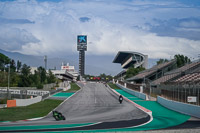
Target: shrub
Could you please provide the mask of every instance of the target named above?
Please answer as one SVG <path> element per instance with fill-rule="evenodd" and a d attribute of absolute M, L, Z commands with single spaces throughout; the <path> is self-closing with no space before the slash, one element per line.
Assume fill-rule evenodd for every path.
<path fill-rule="evenodd" d="M 42 85 L 41 83 L 37 85 L 37 89 L 43 89 L 43 83 Z"/>

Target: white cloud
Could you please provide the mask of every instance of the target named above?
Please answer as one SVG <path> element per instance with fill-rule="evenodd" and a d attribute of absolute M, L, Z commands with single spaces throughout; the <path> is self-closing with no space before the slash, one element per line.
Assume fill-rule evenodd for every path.
<path fill-rule="evenodd" d="M 25 29 L 13 28 L 9 27 L 4 25 L 4 27 L 0 27 L 0 40 L 1 48 L 5 50 L 12 50 L 14 51 L 21 50 L 22 46 L 25 45 L 29 44 L 30 43 L 37 43 L 40 41 L 34 37 L 31 33 L 26 31 Z"/>
<path fill-rule="evenodd" d="M 0 25 L 1 29 L 9 31 L 8 38 L 5 42 L 6 37 L 0 34 L 0 48 L 5 48 L 5 45 L 10 45 L 7 49 L 21 52 L 29 54 L 42 55 L 46 54 L 52 56 L 61 55 L 72 54 L 76 53 L 76 36 L 80 34 L 84 34 L 88 35 L 88 54 L 95 54 L 99 55 L 104 54 L 115 54 L 119 51 L 130 50 L 147 54 L 153 58 L 168 58 L 173 55 L 178 53 L 190 56 L 196 56 L 200 50 L 199 45 L 200 45 L 200 41 L 195 41 L 183 38 L 170 36 L 170 37 L 165 36 L 161 37 L 154 33 L 149 32 L 146 27 L 146 23 L 156 24 L 154 20 L 159 19 L 163 20 L 165 19 L 189 17 L 199 17 L 200 10 L 194 7 L 192 8 L 184 8 L 186 5 L 178 3 L 176 9 L 175 2 L 168 2 L 162 3 L 159 1 L 152 3 L 140 1 L 132 2 L 125 2 L 121 1 L 117 2 L 99 1 L 100 2 L 86 1 L 65 1 L 57 3 L 47 2 L 39 2 L 32 0 L 29 1 L 0 2 L 0 17 L 6 18 L 6 20 L 13 19 L 18 19 L 29 20 L 36 23 L 14 24 L 7 23 L 9 24 Z M 12 35 L 12 28 L 20 30 L 18 34 Z M 87 18 L 87 21 L 82 22 L 79 18 Z M 24 43 L 13 43 L 17 40 L 20 40 Z M 17 37 L 22 34 L 26 38 Z M 186 21 L 183 25 L 187 25 Z M 134 27 L 141 27 L 139 28 L 132 28 Z M 184 13 L 179 13 L 184 11 Z"/>

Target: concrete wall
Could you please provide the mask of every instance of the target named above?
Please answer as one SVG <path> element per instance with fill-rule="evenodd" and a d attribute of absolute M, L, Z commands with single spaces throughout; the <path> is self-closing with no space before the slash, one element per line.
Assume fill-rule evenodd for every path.
<path fill-rule="evenodd" d="M 135 91 L 124 87 L 124 86 L 117 84 L 116 85 L 128 93 L 129 93 L 140 98 L 144 100 L 146 100 L 146 94 Z"/>
<path fill-rule="evenodd" d="M 41 101 L 42 99 L 42 97 L 41 96 L 37 96 L 37 97 L 29 99 L 16 99 L 16 106 L 25 106 L 33 104 Z"/>
<path fill-rule="evenodd" d="M 166 99 L 162 97 L 158 96 L 157 98 L 157 102 L 164 106 L 165 107 L 178 112 L 189 115 L 200 118 L 200 106 L 198 106 L 190 104 L 183 103 L 179 102 Z"/>
<path fill-rule="evenodd" d="M 71 87 L 70 83 L 72 82 L 70 81 L 65 81 L 60 83 L 59 84 L 59 88 L 63 88 L 63 91 L 66 91 L 70 89 Z"/>
<path fill-rule="evenodd" d="M 56 83 L 50 83 L 52 84 L 47 84 L 43 85 L 43 89 L 41 90 L 51 90 L 52 87 L 53 89 L 56 85 Z"/>
<path fill-rule="evenodd" d="M 9 89 L 23 90 L 36 90 L 38 88 L 34 87 L 10 87 Z M 0 89 L 7 89 L 7 87 L 0 87 Z"/>
<path fill-rule="evenodd" d="M 37 90 L 37 88 L 35 87 L 10 87 L 9 89 L 23 90 Z M 50 83 L 52 84 L 47 84 L 43 85 L 43 89 L 38 89 L 41 90 L 49 90 L 57 85 L 55 84 L 57 83 Z M 0 89 L 7 89 L 7 87 L 0 87 Z"/>
<path fill-rule="evenodd" d="M 37 90 L 23 90 L 9 89 L 9 93 L 12 94 L 27 95 L 41 96 L 49 93 L 49 91 Z M 7 94 L 7 89 L 0 89 L 0 93 L 5 94 Z"/>

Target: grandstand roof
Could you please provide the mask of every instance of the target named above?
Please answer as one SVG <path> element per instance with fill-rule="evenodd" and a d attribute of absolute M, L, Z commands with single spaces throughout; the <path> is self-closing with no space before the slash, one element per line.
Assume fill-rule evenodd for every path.
<path fill-rule="evenodd" d="M 172 61 L 167 62 L 154 66 L 151 68 L 143 71 L 138 74 L 137 75 L 127 79 L 129 81 L 137 80 L 140 79 L 147 78 L 159 70 L 160 70 L 171 65 L 175 63 L 175 60 L 170 60 Z"/>
<path fill-rule="evenodd" d="M 132 66 L 136 68 L 141 66 L 147 68 L 148 64 L 147 66 L 148 60 L 148 56 L 146 55 L 141 54 L 141 53 L 129 51 L 119 51 L 113 61 L 113 63 L 120 63 L 122 67 L 122 68 L 126 69 Z"/>
<path fill-rule="evenodd" d="M 124 59 L 125 59 L 129 56 L 135 54 L 139 54 L 137 55 L 145 56 L 142 54 L 137 52 L 127 51 L 119 51 L 117 55 L 115 57 L 113 61 L 113 63 L 122 63 Z"/>

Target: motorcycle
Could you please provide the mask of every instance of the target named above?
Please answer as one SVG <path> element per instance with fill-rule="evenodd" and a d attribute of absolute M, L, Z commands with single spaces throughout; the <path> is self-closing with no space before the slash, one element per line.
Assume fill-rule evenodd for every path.
<path fill-rule="evenodd" d="M 63 120 L 65 120 L 65 117 L 62 115 L 63 114 L 57 111 L 53 111 L 53 117 L 54 117 L 56 121 Z"/>

